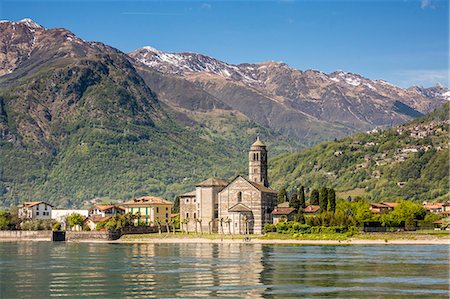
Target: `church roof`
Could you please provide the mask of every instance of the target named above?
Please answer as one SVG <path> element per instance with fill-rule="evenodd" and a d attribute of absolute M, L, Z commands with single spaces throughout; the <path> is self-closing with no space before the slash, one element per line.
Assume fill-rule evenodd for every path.
<path fill-rule="evenodd" d="M 247 182 L 259 191 L 266 193 L 270 193 L 277 194 L 277 191 L 274 190 L 270 188 L 264 186 L 255 182 L 253 182 L 240 175 L 238 175 L 225 186 L 220 192 L 222 192 L 230 185 L 236 180 L 239 178 L 241 178 Z"/>
<path fill-rule="evenodd" d="M 246 179 L 247 181 L 260 191 L 262 192 L 269 193 L 275 193 L 275 194 L 278 192 L 268 187 L 266 187 L 263 185 L 251 181 Z"/>
<path fill-rule="evenodd" d="M 259 136 L 258 136 L 256 141 L 250 146 L 253 147 L 266 147 L 266 145 L 260 140 Z"/>
<path fill-rule="evenodd" d="M 228 209 L 228 212 L 251 212 L 252 210 L 248 207 L 245 205 L 241 203 L 237 203 Z"/>
<path fill-rule="evenodd" d="M 218 178 L 209 178 L 204 181 L 201 182 L 196 185 L 198 187 L 210 187 L 217 186 L 224 187 L 230 183 L 226 180 Z"/>

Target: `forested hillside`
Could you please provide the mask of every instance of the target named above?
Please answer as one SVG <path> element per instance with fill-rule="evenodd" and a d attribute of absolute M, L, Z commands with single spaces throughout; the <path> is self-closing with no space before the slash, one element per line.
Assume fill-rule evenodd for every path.
<path fill-rule="evenodd" d="M 273 185 L 277 188 L 286 187 L 290 189 L 300 185 L 310 188 L 317 188 L 321 186 L 329 186 L 341 191 L 341 195 L 363 195 L 374 201 L 384 201 L 399 198 L 414 200 L 448 199 L 449 175 L 449 156 L 448 141 L 449 123 L 448 119 L 449 107 L 448 103 L 430 114 L 398 127 L 386 130 L 375 130 L 369 133 L 361 133 L 340 140 L 322 143 L 314 147 L 293 154 L 281 155 L 271 160 L 269 172 L 272 178 Z"/>

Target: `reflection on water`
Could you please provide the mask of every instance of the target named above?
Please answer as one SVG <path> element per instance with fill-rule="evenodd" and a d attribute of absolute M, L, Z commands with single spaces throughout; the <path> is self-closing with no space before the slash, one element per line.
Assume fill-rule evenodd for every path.
<path fill-rule="evenodd" d="M 89 244 L 41 242 L 25 243 L 0 243 L 0 298 L 44 298 L 59 297 L 82 298 L 225 297 L 270 298 L 274 297 L 345 298 L 448 298 L 449 266 L 447 246 L 297 246 L 244 244 Z"/>

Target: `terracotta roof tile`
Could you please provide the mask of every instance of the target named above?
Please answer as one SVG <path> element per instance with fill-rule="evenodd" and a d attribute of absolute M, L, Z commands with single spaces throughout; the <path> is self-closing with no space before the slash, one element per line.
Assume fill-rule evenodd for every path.
<path fill-rule="evenodd" d="M 35 201 L 33 202 L 24 202 L 22 205 L 22 207 L 31 207 L 42 203 L 52 207 L 54 207 L 54 206 L 45 202 L 41 201 Z"/>
<path fill-rule="evenodd" d="M 122 204 L 125 205 L 132 205 L 159 204 L 168 204 L 173 205 L 173 202 L 168 201 L 162 198 L 154 196 L 145 196 L 135 199 L 133 199 Z"/>
<path fill-rule="evenodd" d="M 318 205 L 310 205 L 306 207 L 303 211 L 305 213 L 313 213 L 317 212 L 320 208 L 320 206 Z"/>
<path fill-rule="evenodd" d="M 88 217 L 84 219 L 86 220 L 84 221 L 88 221 L 89 220 L 95 223 L 106 221 L 110 219 L 112 217 L 110 216 L 103 217 L 100 215 L 93 215 L 91 216 Z"/>
<path fill-rule="evenodd" d="M 292 213 L 296 212 L 296 209 L 287 207 L 276 207 L 272 212 L 273 215 L 288 215 Z"/>

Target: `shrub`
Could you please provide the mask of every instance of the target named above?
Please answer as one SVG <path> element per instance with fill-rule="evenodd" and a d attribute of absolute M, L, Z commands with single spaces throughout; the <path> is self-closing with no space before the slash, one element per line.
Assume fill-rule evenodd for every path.
<path fill-rule="evenodd" d="M 61 223 L 55 223 L 53 227 L 53 231 L 60 231 L 61 229 Z"/>
<path fill-rule="evenodd" d="M 276 226 L 273 224 L 266 224 L 264 227 L 264 233 L 275 232 L 276 230 Z"/>

